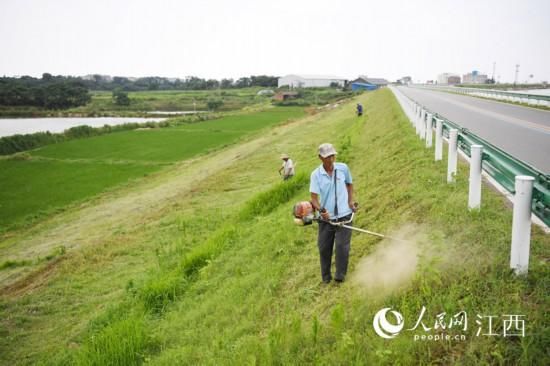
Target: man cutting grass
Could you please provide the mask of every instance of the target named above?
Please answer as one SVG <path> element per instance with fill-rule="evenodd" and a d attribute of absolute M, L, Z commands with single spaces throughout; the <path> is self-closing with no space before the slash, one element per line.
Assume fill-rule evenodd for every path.
<path fill-rule="evenodd" d="M 331 143 L 324 143 L 319 146 L 318 156 L 322 164 L 311 173 L 310 184 L 311 202 L 314 208 L 320 212 L 323 220 L 319 221 L 318 242 L 321 269 L 322 281 L 328 284 L 332 279 L 331 266 L 333 250 L 335 246 L 335 258 L 336 270 L 334 278 L 336 282 L 343 282 L 347 272 L 351 238 L 351 230 L 346 228 L 332 225 L 327 221 L 340 222 L 350 220 L 354 209 L 352 177 L 347 164 L 334 162 L 337 153 Z"/>

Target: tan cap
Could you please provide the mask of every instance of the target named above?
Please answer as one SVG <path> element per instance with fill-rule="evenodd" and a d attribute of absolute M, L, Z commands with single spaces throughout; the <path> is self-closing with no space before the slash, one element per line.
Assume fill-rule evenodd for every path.
<path fill-rule="evenodd" d="M 324 158 L 325 158 L 332 155 L 336 155 L 337 153 L 332 144 L 328 143 L 324 143 L 319 146 L 319 155 Z"/>
<path fill-rule="evenodd" d="M 289 155 L 284 153 L 282 153 L 280 158 L 283 159 L 288 159 L 289 157 Z"/>

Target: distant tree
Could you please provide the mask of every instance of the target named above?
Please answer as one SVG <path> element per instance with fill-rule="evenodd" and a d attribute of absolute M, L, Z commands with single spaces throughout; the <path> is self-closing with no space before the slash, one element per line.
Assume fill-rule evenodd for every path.
<path fill-rule="evenodd" d="M 209 89 L 216 89 L 218 88 L 220 84 L 218 80 L 212 79 L 208 79 L 206 82 L 206 88 Z"/>
<path fill-rule="evenodd" d="M 43 73 L 42 76 L 42 80 L 45 81 L 50 81 L 54 78 L 53 77 L 51 74 L 47 73 Z"/>
<path fill-rule="evenodd" d="M 122 88 L 118 88 L 113 91 L 113 99 L 115 104 L 121 106 L 126 106 L 130 105 L 130 98 L 128 97 L 128 93 L 121 89 Z"/>
<path fill-rule="evenodd" d="M 257 76 L 250 76 L 250 86 L 272 87 L 277 87 L 278 85 L 278 78 L 273 76 L 261 75 Z"/>
<path fill-rule="evenodd" d="M 329 86 L 331 88 L 338 88 L 341 86 L 336 82 L 331 82 Z"/>
<path fill-rule="evenodd" d="M 227 89 L 233 87 L 234 81 L 233 79 L 222 79 L 221 82 L 221 88 L 223 89 Z"/>
<path fill-rule="evenodd" d="M 193 76 L 191 76 L 186 78 L 186 89 L 191 90 L 202 90 L 206 89 L 206 80 L 204 79 Z"/>
<path fill-rule="evenodd" d="M 235 82 L 235 86 L 238 88 L 243 88 L 251 86 L 251 79 L 247 77 L 241 77 Z"/>
<path fill-rule="evenodd" d="M 207 101 L 207 105 L 208 109 L 214 111 L 218 109 L 224 104 L 223 100 L 219 99 L 211 99 Z"/>

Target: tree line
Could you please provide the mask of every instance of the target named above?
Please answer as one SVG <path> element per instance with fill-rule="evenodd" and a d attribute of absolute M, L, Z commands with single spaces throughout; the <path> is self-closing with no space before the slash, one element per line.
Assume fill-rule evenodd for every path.
<path fill-rule="evenodd" d="M 190 76 L 183 79 L 173 79 L 161 77 L 153 77 L 131 78 L 115 76 L 116 77 L 109 77 L 96 74 L 87 77 L 81 81 L 91 90 L 110 90 L 120 89 L 127 91 L 143 91 L 166 90 L 204 90 L 237 88 L 254 87 L 272 87 L 276 88 L 278 84 L 278 77 L 263 75 L 246 77 L 242 77 L 236 80 L 229 78 L 225 78 L 220 80 L 212 79 L 206 79 L 194 76 Z"/>
<path fill-rule="evenodd" d="M 182 79 L 173 79 L 158 77 L 129 78 L 125 77 L 110 77 L 99 75 L 93 75 L 86 77 L 54 76 L 45 72 L 40 79 L 28 76 L 18 77 L 0 77 L 0 106 L 34 106 L 49 109 L 65 109 L 84 105 L 91 100 L 89 90 L 99 90 L 114 91 L 113 96 L 116 100 L 117 104 L 126 105 L 122 91 L 126 92 L 135 91 L 176 90 L 205 90 L 256 87 L 277 87 L 278 77 L 265 75 L 242 77 L 236 80 L 232 79 L 205 79 L 193 76 Z"/>
<path fill-rule="evenodd" d="M 5 106 L 34 106 L 49 109 L 64 109 L 84 105 L 91 100 L 89 89 L 82 80 L 78 78 L 59 76 L 53 76 L 50 74 L 43 74 L 42 78 L 36 78 L 25 76 L 20 78 L 0 77 L 0 105 Z"/>

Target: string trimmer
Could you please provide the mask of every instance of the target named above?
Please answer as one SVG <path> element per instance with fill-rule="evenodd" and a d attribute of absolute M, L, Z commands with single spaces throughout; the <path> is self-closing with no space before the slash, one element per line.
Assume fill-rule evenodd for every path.
<path fill-rule="evenodd" d="M 293 212 L 295 225 L 304 226 L 310 225 L 314 222 L 322 222 L 327 223 L 334 226 L 341 227 L 364 233 L 384 238 L 401 241 L 407 241 L 405 240 L 392 237 L 386 235 L 363 229 L 355 227 L 350 225 L 354 218 L 356 212 L 353 212 L 350 219 L 346 221 L 342 221 L 338 222 L 336 221 L 324 220 L 320 215 L 318 211 L 314 210 L 314 209 L 310 201 L 303 201 L 294 205 Z"/>

